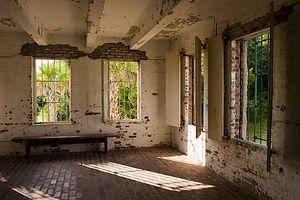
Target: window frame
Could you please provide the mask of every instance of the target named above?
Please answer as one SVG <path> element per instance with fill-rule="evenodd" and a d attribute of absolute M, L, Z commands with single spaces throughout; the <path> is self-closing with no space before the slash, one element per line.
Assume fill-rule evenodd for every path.
<path fill-rule="evenodd" d="M 248 49 L 247 51 L 248 45 L 246 49 L 246 51 L 244 47 L 242 51 L 242 56 L 240 62 L 241 62 L 240 66 L 240 70 L 245 71 L 241 75 L 240 79 L 244 79 L 240 87 L 242 89 L 240 95 L 240 100 L 243 104 L 239 106 L 242 112 L 240 117 L 241 121 L 240 127 L 241 134 L 239 138 L 231 137 L 231 138 L 236 140 L 245 142 L 259 147 L 266 148 L 267 146 L 267 141 L 268 139 L 266 137 L 265 144 L 259 142 L 259 139 L 255 142 L 251 140 L 248 140 L 248 122 L 247 118 L 248 102 Z M 234 41 L 240 41 L 243 45 L 244 46 L 248 44 L 248 40 L 268 33 L 270 34 L 270 28 L 268 28 L 252 33 L 248 34 L 244 36 L 240 37 L 230 40 L 231 42 Z M 231 62 L 230 67 L 231 71 L 230 69 L 231 84 L 232 82 L 232 78 L 231 76 L 232 70 L 231 66 L 232 62 Z M 267 133 L 269 128 L 268 123 L 272 123 L 267 120 Z M 273 87 L 273 85 L 269 85 L 268 88 Z M 268 96 L 271 100 L 272 102 L 272 97 Z M 271 58 L 269 56 L 269 63 Z M 268 118 L 270 117 L 268 111 Z M 230 114 L 230 118 L 232 117 Z M 268 47 L 271 48 L 271 46 Z M 247 81 L 244 80 L 247 79 Z"/>
<path fill-rule="evenodd" d="M 36 57 L 31 57 L 32 69 L 31 77 L 32 81 L 32 124 L 35 125 L 58 125 L 56 124 L 62 125 L 67 124 L 71 124 L 71 115 L 72 101 L 71 82 L 72 78 L 71 69 L 71 59 L 69 58 L 56 58 Z M 36 122 L 36 90 L 37 92 L 36 83 L 36 60 L 68 60 L 69 62 L 69 116 L 68 121 L 64 121 L 46 122 Z"/>
<path fill-rule="evenodd" d="M 269 53 L 270 55 L 270 33 L 268 30 L 267 32 L 263 32 L 248 39 L 247 42 L 248 44 L 247 49 L 247 62 L 248 63 L 248 55 L 249 51 L 248 49 L 249 45 L 248 41 L 251 39 L 255 38 L 256 41 L 258 37 L 263 35 L 268 34 L 268 57 L 267 72 L 258 72 L 259 68 L 258 69 L 259 65 L 262 70 L 261 62 L 260 65 L 256 64 L 255 65 L 256 72 L 251 75 L 254 75 L 256 84 L 258 84 L 259 75 L 262 78 L 263 75 L 267 75 L 268 79 L 267 92 L 268 90 L 267 100 L 268 104 L 265 108 L 269 109 L 269 98 L 270 98 L 269 94 L 269 90 L 270 84 L 269 86 L 269 81 L 270 71 L 269 73 L 270 58 Z M 255 129 L 253 135 L 254 133 L 253 140 L 250 137 L 251 133 L 247 131 L 249 131 L 248 122 L 248 120 L 245 122 L 247 122 L 246 138 L 245 140 L 256 143 L 266 146 L 267 144 L 267 137 L 268 127 L 269 110 L 267 113 L 267 121 L 266 126 L 267 126 L 265 138 L 263 137 L 262 132 L 260 132 L 260 136 L 257 135 L 259 134 Z M 260 123 L 260 130 L 262 123 L 262 119 L 259 118 L 262 116 L 259 116 L 258 112 L 255 108 L 255 127 L 258 127 L 258 123 Z M 248 106 L 249 101 L 248 97 L 249 91 L 249 85 L 247 80 L 247 113 L 247 119 L 248 119 L 249 111 L 249 104 Z M 255 101 L 257 102 L 257 108 L 258 108 L 262 109 L 263 105 L 261 103 L 261 99 Z M 247 65 L 247 69 L 248 69 L 247 75 L 247 79 L 248 81 L 249 79 L 249 68 L 248 64 Z M 256 42 L 257 48 L 258 48 L 258 43 L 263 43 L 263 41 L 258 41 Z M 258 58 L 259 50 L 259 49 L 255 50 Z M 257 97 L 258 99 L 258 94 L 262 95 L 257 90 L 256 93 Z M 262 52 L 262 48 L 264 47 L 260 47 L 261 49 L 261 54 Z M 262 54 L 259 56 L 262 57 Z M 261 61 L 262 63 L 262 59 L 261 57 Z"/>
<path fill-rule="evenodd" d="M 103 103 L 103 121 L 105 122 L 124 123 L 128 122 L 129 123 L 140 123 L 141 121 L 141 61 L 133 60 L 128 60 L 124 59 L 120 60 L 116 59 L 102 59 L 102 66 L 103 82 L 102 80 L 103 86 L 103 99 L 102 97 Z M 138 66 L 137 73 L 137 118 L 135 119 L 120 119 L 114 120 L 110 119 L 110 103 L 109 99 L 110 95 L 109 90 L 109 62 L 136 62 Z"/>
<path fill-rule="evenodd" d="M 189 81 L 188 86 L 185 82 L 184 88 L 183 86 L 184 90 L 185 98 L 188 98 L 188 104 L 193 106 L 192 107 L 192 111 L 191 113 L 189 109 L 184 111 L 188 113 L 188 125 L 192 125 L 196 126 L 196 75 L 195 56 L 193 55 L 185 55 L 184 53 L 183 58 L 184 62 L 184 80 L 188 79 Z M 201 106 L 201 126 L 202 132 L 206 132 L 207 129 L 205 120 L 207 119 L 207 114 L 205 106 L 207 104 L 206 100 L 207 96 L 207 93 L 205 87 L 207 83 L 206 77 L 207 75 L 205 71 L 206 70 L 205 68 L 207 64 L 206 62 L 205 53 L 206 49 L 202 49 L 201 52 Z M 190 94 L 186 97 L 186 92 Z M 192 63 L 192 67 L 190 66 Z M 186 90 L 188 87 L 188 91 Z M 189 84 L 192 83 L 192 85 Z M 202 75 L 203 72 L 203 77 Z"/>

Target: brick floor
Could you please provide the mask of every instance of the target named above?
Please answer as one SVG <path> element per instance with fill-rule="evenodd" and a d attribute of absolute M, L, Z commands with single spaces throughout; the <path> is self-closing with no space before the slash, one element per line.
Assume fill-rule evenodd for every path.
<path fill-rule="evenodd" d="M 208 169 L 197 164 L 181 153 L 171 148 L 143 148 L 139 149 L 131 149 L 115 151 L 111 151 L 106 154 L 95 152 L 71 153 L 60 153 L 39 155 L 35 155 L 28 159 L 20 156 L 6 157 L 0 157 L 0 199 L 10 200 L 21 199 L 67 199 L 71 200 L 80 199 L 94 200 L 99 199 L 109 200 L 118 199 L 169 199 L 173 200 L 192 199 L 204 200 L 237 199 L 255 199 L 252 195 L 229 182 Z"/>

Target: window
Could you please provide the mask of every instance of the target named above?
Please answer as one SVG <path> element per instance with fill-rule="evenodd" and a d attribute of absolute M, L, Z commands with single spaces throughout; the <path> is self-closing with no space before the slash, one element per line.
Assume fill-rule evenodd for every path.
<path fill-rule="evenodd" d="M 204 116 L 205 111 L 204 104 L 205 100 L 204 95 L 205 95 L 204 86 L 205 82 L 204 71 L 204 54 L 202 50 L 201 55 L 201 115 L 202 113 L 201 120 L 201 125 L 203 129 L 205 129 L 204 126 L 204 120 L 205 114 Z"/>
<path fill-rule="evenodd" d="M 257 36 L 248 40 L 247 49 L 247 64 L 248 68 L 247 91 L 247 140 L 260 143 L 261 144 L 266 144 L 267 138 L 268 107 L 269 87 L 269 54 L 270 44 L 269 33 Z"/>
<path fill-rule="evenodd" d="M 35 59 L 34 74 L 34 105 L 35 111 L 34 113 L 35 123 L 69 122 L 70 120 L 70 69 L 69 60 L 38 59 Z"/>
<path fill-rule="evenodd" d="M 195 97 L 195 87 L 196 81 L 195 74 L 194 57 L 192 56 L 185 56 L 185 103 L 186 109 L 185 113 L 188 114 L 187 123 L 190 125 L 195 125 L 196 123 L 195 114 L 196 116 L 196 110 L 195 106 L 196 102 Z M 203 130 L 204 128 L 204 100 L 205 102 L 204 95 L 204 54 L 202 50 L 201 55 L 201 115 L 202 113 L 201 120 L 201 124 Z"/>
<path fill-rule="evenodd" d="M 139 111 L 140 111 L 139 106 L 139 98 L 140 94 L 139 89 L 139 81 L 140 79 L 139 66 L 138 62 L 127 62 L 111 61 L 107 61 L 109 76 L 109 88 L 108 86 L 109 94 L 109 120 L 140 120 Z"/>
<path fill-rule="evenodd" d="M 186 56 L 184 57 L 185 61 L 185 109 L 186 121 L 188 125 L 195 125 L 195 80 L 194 57 L 192 56 Z"/>
<path fill-rule="evenodd" d="M 262 34 L 256 34 L 240 40 L 236 40 L 232 41 L 232 50 L 231 87 L 231 129 L 232 137 L 237 138 L 244 139 L 249 141 L 266 145 L 267 137 L 269 96 L 269 65 L 270 43 L 270 38 L 269 33 L 264 33 Z"/>

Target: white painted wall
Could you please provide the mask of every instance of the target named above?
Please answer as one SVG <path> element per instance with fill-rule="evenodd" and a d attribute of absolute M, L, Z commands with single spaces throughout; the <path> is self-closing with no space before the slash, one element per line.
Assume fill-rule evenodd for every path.
<path fill-rule="evenodd" d="M 264 14 L 268 9 L 268 0 L 248 0 L 243 3 L 238 1 L 228 0 L 228 6 L 220 6 L 217 1 L 212 1 L 202 8 L 201 16 L 218 15 L 215 25 L 211 17 L 192 26 L 188 32 L 182 32 L 172 43 L 172 49 L 168 43 L 161 40 L 148 42 L 143 48 L 150 59 L 142 62 L 142 123 L 133 124 L 106 124 L 102 123 L 102 115 L 88 116 L 84 114 L 87 110 L 102 112 L 101 91 L 101 63 L 86 57 L 71 61 L 72 73 L 72 118 L 77 124 L 56 126 L 50 125 L 32 125 L 31 112 L 31 58 L 18 55 L 20 48 L 24 43 L 33 41 L 26 34 L 0 31 L 0 154 L 13 154 L 17 152 L 24 153 L 24 146 L 9 142 L 12 137 L 27 135 L 50 135 L 86 133 L 117 132 L 124 134 L 121 139 L 115 139 L 109 140 L 109 148 L 136 146 L 152 146 L 160 144 L 171 144 L 176 148 L 201 162 L 221 175 L 243 186 L 268 195 L 275 199 L 300 199 L 299 156 L 299 122 L 299 69 L 299 25 L 298 21 L 300 11 L 299 3 L 288 22 L 275 27 L 274 90 L 273 127 L 273 149 L 277 152 L 272 157 L 271 173 L 266 171 L 266 149 L 249 144 L 229 139 L 222 142 L 216 142 L 207 138 L 205 132 L 196 140 L 193 126 L 178 128 L 165 126 L 165 70 L 164 56 L 166 52 L 182 50 L 188 54 L 194 54 L 194 38 L 196 34 L 205 44 L 205 39 L 220 34 L 227 23 L 246 22 Z M 80 50 L 84 50 L 85 41 L 83 37 L 67 35 L 69 36 L 53 36 L 49 38 L 50 43 L 67 43 L 74 46 L 78 46 Z M 61 148 L 74 151 L 95 149 L 98 145 L 66 145 Z M 292 0 L 278 0 L 275 8 L 279 8 L 281 3 L 292 2 Z M 34 152 L 49 150 L 49 147 L 37 147 Z M 207 116 L 207 96 L 205 102 L 204 116 Z M 207 64 L 205 64 L 205 79 L 207 84 Z M 207 130 L 207 117 L 203 126 Z M 208 88 L 206 83 L 205 88 L 206 95 Z M 201 1 L 203 6 L 206 1 Z M 192 8 L 197 10 L 199 6 Z M 211 13 L 212 9 L 216 13 Z"/>
<path fill-rule="evenodd" d="M 295 200 L 300 198 L 300 170 L 299 127 L 300 117 L 299 101 L 300 81 L 299 76 L 300 72 L 299 63 L 299 46 L 300 42 L 299 37 L 299 25 L 300 5 L 298 4 L 287 22 L 276 26 L 275 28 L 274 61 L 274 83 L 272 133 L 272 141 L 273 149 L 277 153 L 272 155 L 271 168 L 271 172 L 267 172 L 266 167 L 267 158 L 266 149 L 246 142 L 241 142 L 233 139 L 229 139 L 218 142 L 208 139 L 205 132 L 202 133 L 201 137 L 196 139 L 194 127 L 189 125 L 179 128 L 171 127 L 172 137 L 172 145 L 176 148 L 192 157 L 196 160 L 207 166 L 215 172 L 249 190 L 253 190 L 260 195 L 266 195 L 274 199 L 282 199 Z M 173 42 L 172 50 L 183 49 L 187 52 L 194 52 L 192 43 L 194 36 L 200 34 L 199 37 L 204 38 L 202 34 L 195 29 L 192 35 L 182 35 Z M 205 65 L 205 92 L 207 95 L 207 68 L 210 66 Z M 245 12 L 245 17 L 240 16 L 239 21 L 249 21 L 249 16 Z M 204 115 L 207 121 L 207 96 L 205 99 L 205 104 Z M 211 33 L 210 37 L 214 37 L 213 30 L 206 30 Z M 207 122 L 206 120 L 203 128 L 207 129 Z M 221 30 L 217 32 L 221 35 Z M 248 11 L 251 12 L 251 6 Z M 257 15 L 253 16 L 255 19 Z"/>
<path fill-rule="evenodd" d="M 155 41 L 147 43 L 143 48 L 146 52 L 149 60 L 141 62 L 141 74 L 142 78 L 141 87 L 141 105 L 142 109 L 141 116 L 142 121 L 139 123 L 103 123 L 102 114 L 98 115 L 85 115 L 86 111 L 102 112 L 102 72 L 100 60 L 92 60 L 87 57 L 82 57 L 78 59 L 71 59 L 71 116 L 73 123 L 56 125 L 32 125 L 32 118 L 31 77 L 31 58 L 24 56 L 18 54 L 22 45 L 28 42 L 34 42 L 24 33 L 14 33 L 1 31 L 0 34 L 0 104 L 0 155 L 20 153 L 24 153 L 25 145 L 9 142 L 12 138 L 20 136 L 80 134 L 120 133 L 122 138 L 117 138 L 109 139 L 108 149 L 127 147 L 146 147 L 164 144 L 170 144 L 170 133 L 169 129 L 165 124 L 165 64 L 164 56 L 169 48 L 169 42 Z M 85 42 L 84 38 L 68 35 L 70 36 L 54 36 L 49 38 L 50 43 L 55 44 L 68 44 L 79 47 L 80 50 L 86 50 L 84 46 Z M 82 144 L 78 145 L 62 145 L 60 150 L 76 151 L 89 150 L 94 150 L 100 146 L 97 144 Z M 50 151 L 55 149 L 47 146 L 32 148 L 33 153 L 44 151 Z"/>
<path fill-rule="evenodd" d="M 165 64 L 166 72 L 166 83 L 165 81 L 166 87 L 166 124 L 172 126 L 180 127 L 181 120 L 180 116 L 181 104 L 181 68 L 180 55 L 179 51 L 175 51 L 177 52 L 170 52 L 166 54 L 166 60 Z"/>

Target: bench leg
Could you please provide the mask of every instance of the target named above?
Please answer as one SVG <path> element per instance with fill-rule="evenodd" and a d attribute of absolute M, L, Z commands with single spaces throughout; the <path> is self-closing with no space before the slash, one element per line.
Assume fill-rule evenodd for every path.
<path fill-rule="evenodd" d="M 30 142 L 28 141 L 26 141 L 26 158 L 29 158 L 30 156 Z"/>
<path fill-rule="evenodd" d="M 107 137 L 105 137 L 104 146 L 105 154 L 107 152 L 108 148 L 107 141 Z"/>

